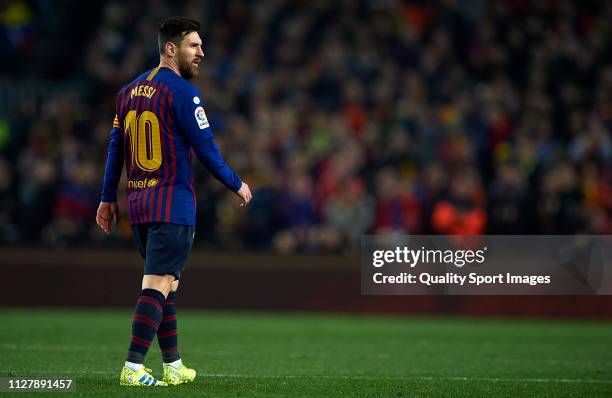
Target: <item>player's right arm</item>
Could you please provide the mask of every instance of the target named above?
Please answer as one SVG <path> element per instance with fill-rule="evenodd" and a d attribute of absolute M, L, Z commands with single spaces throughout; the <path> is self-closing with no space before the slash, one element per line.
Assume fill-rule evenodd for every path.
<path fill-rule="evenodd" d="M 101 197 L 101 201 L 96 216 L 96 221 L 105 233 L 110 234 L 113 223 L 117 223 L 118 212 L 117 199 L 117 192 L 123 166 L 124 158 L 124 152 L 123 137 L 120 125 L 116 115 L 112 127 L 110 134 L 109 146 Z"/>

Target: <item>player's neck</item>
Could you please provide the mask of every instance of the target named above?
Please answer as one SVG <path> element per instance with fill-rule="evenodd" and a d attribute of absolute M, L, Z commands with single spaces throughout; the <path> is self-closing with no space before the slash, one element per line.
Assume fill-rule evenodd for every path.
<path fill-rule="evenodd" d="M 180 72 L 179 71 L 178 65 L 174 59 L 165 57 L 161 57 L 159 67 L 164 67 L 169 69 L 176 73 L 177 75 L 181 76 Z"/>

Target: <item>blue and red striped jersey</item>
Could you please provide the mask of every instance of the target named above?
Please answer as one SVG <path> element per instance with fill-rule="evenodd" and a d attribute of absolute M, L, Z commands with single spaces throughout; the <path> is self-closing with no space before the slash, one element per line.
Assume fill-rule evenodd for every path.
<path fill-rule="evenodd" d="M 195 226 L 196 210 L 195 187 L 192 169 L 192 158 L 194 152 L 210 173 L 230 189 L 237 192 L 243 182 L 223 160 L 209 125 L 198 90 L 175 72 L 165 67 L 158 67 L 144 73 L 120 90 L 117 98 L 115 119 L 111 130 L 107 161 L 101 197 L 102 202 L 115 202 L 124 161 L 126 166 L 129 221 L 131 225 L 149 222 L 164 222 Z"/>

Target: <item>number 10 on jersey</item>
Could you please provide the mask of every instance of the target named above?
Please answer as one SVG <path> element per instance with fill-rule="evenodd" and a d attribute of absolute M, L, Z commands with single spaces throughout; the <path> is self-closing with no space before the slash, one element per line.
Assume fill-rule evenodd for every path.
<path fill-rule="evenodd" d="M 124 122 L 125 126 L 124 131 L 129 134 L 131 146 L 132 160 L 139 168 L 147 172 L 152 172 L 157 170 L 161 167 L 162 161 L 161 143 L 160 128 L 158 118 L 153 112 L 145 111 L 138 116 L 136 110 L 130 110 L 126 116 Z"/>

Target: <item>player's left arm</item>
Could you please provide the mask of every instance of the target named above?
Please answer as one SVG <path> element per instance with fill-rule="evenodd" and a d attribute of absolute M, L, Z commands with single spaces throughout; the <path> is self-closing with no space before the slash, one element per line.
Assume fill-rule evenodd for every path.
<path fill-rule="evenodd" d="M 117 116 L 116 116 L 111 130 L 108 150 L 108 154 L 101 196 L 101 201 L 96 216 L 96 221 L 105 233 L 109 234 L 112 229 L 112 224 L 117 224 L 118 215 L 117 192 L 124 161 L 123 137 Z"/>
<path fill-rule="evenodd" d="M 193 90 L 183 97 L 176 99 L 178 122 L 188 141 L 193 148 L 197 156 L 207 169 L 214 177 L 239 196 L 242 200 L 242 206 L 247 205 L 252 198 L 249 186 L 227 165 L 222 156 L 215 140 L 204 110 L 201 104 L 201 100 L 198 92 Z"/>

